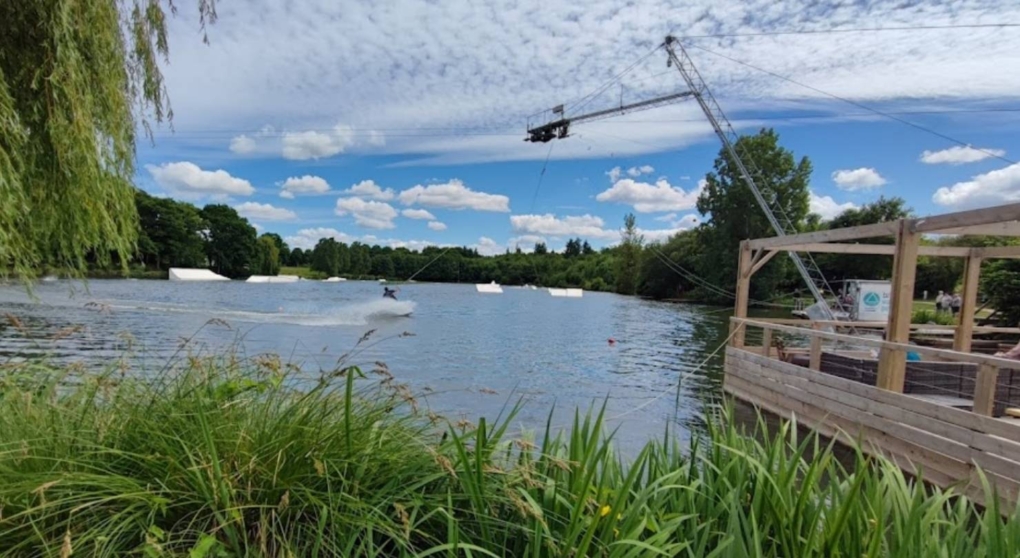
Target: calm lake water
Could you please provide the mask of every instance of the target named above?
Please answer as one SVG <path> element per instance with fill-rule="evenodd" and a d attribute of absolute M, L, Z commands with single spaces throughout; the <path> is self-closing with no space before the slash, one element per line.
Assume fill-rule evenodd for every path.
<path fill-rule="evenodd" d="M 25 332 L 0 319 L 0 360 L 45 355 L 55 360 L 101 365 L 128 354 L 140 364 L 139 370 L 156 370 L 178 351 L 183 338 L 194 338 L 188 350 L 205 354 L 231 347 L 248 356 L 272 352 L 312 373 L 333 367 L 368 330 L 377 330 L 352 363 L 385 362 L 397 379 L 423 394 L 431 409 L 450 418 L 494 417 L 504 405 L 523 397 L 526 406 L 517 419 L 523 429 L 540 428 L 555 405 L 554 424 L 568 426 L 574 408 L 607 403 L 609 422 L 620 429 L 616 440 L 625 447 L 661 435 L 667 425 L 682 438 L 699 429 L 706 406 L 718 401 L 721 379 L 721 354 L 698 367 L 726 338 L 728 309 L 647 301 L 609 294 L 585 292 L 582 299 L 553 298 L 546 291 L 505 287 L 502 295 L 478 294 L 472 285 L 410 284 L 400 286 L 400 302 L 381 299 L 382 286 L 371 282 L 256 284 L 237 282 L 188 283 L 163 281 L 93 280 L 87 283 L 60 281 L 39 283 L 33 301 L 19 285 L 0 286 L 0 312 L 18 317 Z M 52 339 L 56 333 L 78 325 L 84 328 L 57 341 Z M 231 325 L 205 325 L 214 317 Z"/>

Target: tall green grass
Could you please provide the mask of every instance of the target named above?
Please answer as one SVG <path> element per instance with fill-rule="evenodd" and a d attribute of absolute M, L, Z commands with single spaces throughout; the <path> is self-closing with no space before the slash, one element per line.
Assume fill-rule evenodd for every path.
<path fill-rule="evenodd" d="M 555 433 L 548 426 L 534 441 L 509 433 L 514 407 L 493 422 L 451 424 L 419 408 L 413 394 L 380 365 L 369 371 L 345 367 L 308 382 L 273 357 L 244 361 L 228 357 L 190 360 L 144 381 L 119 373 L 96 375 L 31 365 L 10 369 L 0 376 L 0 553 L 11 556 L 236 556 L 654 556 L 727 557 L 890 556 L 1003 557 L 1020 555 L 1020 520 L 1003 518 L 998 509 L 981 510 L 965 499 L 912 482 L 893 465 L 858 454 L 849 469 L 816 437 L 798 437 L 796 427 L 786 424 L 769 434 L 746 432 L 729 422 L 710 423 L 707 435 L 683 446 L 667 434 L 626 459 L 615 453 L 600 412 L 577 413 L 570 430 Z"/>

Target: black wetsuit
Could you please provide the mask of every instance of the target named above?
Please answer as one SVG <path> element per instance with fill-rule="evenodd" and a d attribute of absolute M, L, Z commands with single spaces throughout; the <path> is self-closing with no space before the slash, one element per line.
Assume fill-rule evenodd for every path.
<path fill-rule="evenodd" d="M 396 291 L 384 287 L 384 295 L 382 296 L 396 300 Z"/>

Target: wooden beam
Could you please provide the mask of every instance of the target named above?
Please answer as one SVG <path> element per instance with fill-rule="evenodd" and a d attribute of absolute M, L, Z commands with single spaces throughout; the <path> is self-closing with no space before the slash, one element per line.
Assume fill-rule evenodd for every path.
<path fill-rule="evenodd" d="M 820 243 L 892 236 L 896 234 L 899 226 L 899 221 L 891 221 L 882 223 L 837 229 L 819 231 L 776 237 L 757 239 L 750 241 L 752 249 L 765 248 L 776 248 L 801 244 Z"/>
<path fill-rule="evenodd" d="M 757 272 L 775 256 L 779 252 L 776 250 L 770 250 L 765 252 L 763 256 L 759 258 L 757 262 L 755 262 L 750 271 L 750 275 L 753 276 Z"/>
<path fill-rule="evenodd" d="M 822 337 L 812 337 L 810 344 L 809 363 L 809 369 L 816 371 L 820 371 L 821 363 L 822 341 Z M 819 330 L 819 326 L 815 325 L 814 328 Z"/>
<path fill-rule="evenodd" d="M 746 240 L 741 242 L 739 255 L 737 284 L 735 302 L 734 317 L 746 318 L 747 314 L 752 253 L 749 241 Z M 742 347 L 744 344 L 744 340 L 746 329 L 742 327 L 733 334 L 732 345 L 736 347 Z"/>
<path fill-rule="evenodd" d="M 763 328 L 762 337 L 762 355 L 767 358 L 770 356 L 772 343 L 772 328 Z"/>
<path fill-rule="evenodd" d="M 980 225 L 974 225 L 962 227 L 956 227 L 940 231 L 936 234 L 973 235 L 1002 236 L 1009 236 L 1013 237 L 1020 236 L 1020 223 L 1013 221 L 1008 222 Z"/>
<path fill-rule="evenodd" d="M 994 407 L 994 400 L 997 384 L 998 368 L 987 364 L 980 364 L 978 370 L 975 385 L 974 402 L 973 411 L 984 416 L 992 416 Z"/>
<path fill-rule="evenodd" d="M 977 295 L 982 261 L 980 257 L 973 256 L 967 259 L 964 275 L 962 301 L 959 317 L 959 325 L 955 332 L 953 349 L 957 351 L 964 352 L 970 352 L 971 346 L 977 300 Z"/>
<path fill-rule="evenodd" d="M 975 248 L 973 254 L 983 258 L 1020 258 L 1020 246 L 999 246 L 997 247 Z"/>
<path fill-rule="evenodd" d="M 850 254 L 881 255 L 891 256 L 895 254 L 895 245 L 866 244 L 850 243 L 810 243 L 781 247 L 781 251 L 819 253 Z M 968 247 L 930 246 L 920 246 L 918 254 L 922 256 L 957 257 L 968 257 L 973 249 Z M 1020 246 L 1007 248 L 1017 248 L 1017 252 L 1020 253 Z"/>
<path fill-rule="evenodd" d="M 886 340 L 895 343 L 909 343 L 913 297 L 918 251 L 921 235 L 914 230 L 914 223 L 910 220 L 900 220 L 897 234 L 896 251 L 894 259 L 889 318 L 886 330 Z M 877 383 L 878 387 L 891 391 L 902 393 L 904 384 L 906 355 L 905 351 L 883 347 L 880 353 Z"/>
<path fill-rule="evenodd" d="M 1008 222 L 1020 220 L 1020 203 L 1003 205 L 928 217 L 912 220 L 912 233 L 944 233 L 956 229 L 963 229 L 985 225 L 1003 225 Z M 969 232 L 952 234 L 985 234 Z"/>

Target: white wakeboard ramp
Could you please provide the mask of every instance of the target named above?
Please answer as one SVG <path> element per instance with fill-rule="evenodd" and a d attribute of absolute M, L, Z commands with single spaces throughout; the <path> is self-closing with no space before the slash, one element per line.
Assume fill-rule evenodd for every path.
<path fill-rule="evenodd" d="M 207 269 L 183 268 L 170 268 L 168 274 L 169 281 L 229 281 L 229 278 L 223 276 L 215 273 Z"/>

